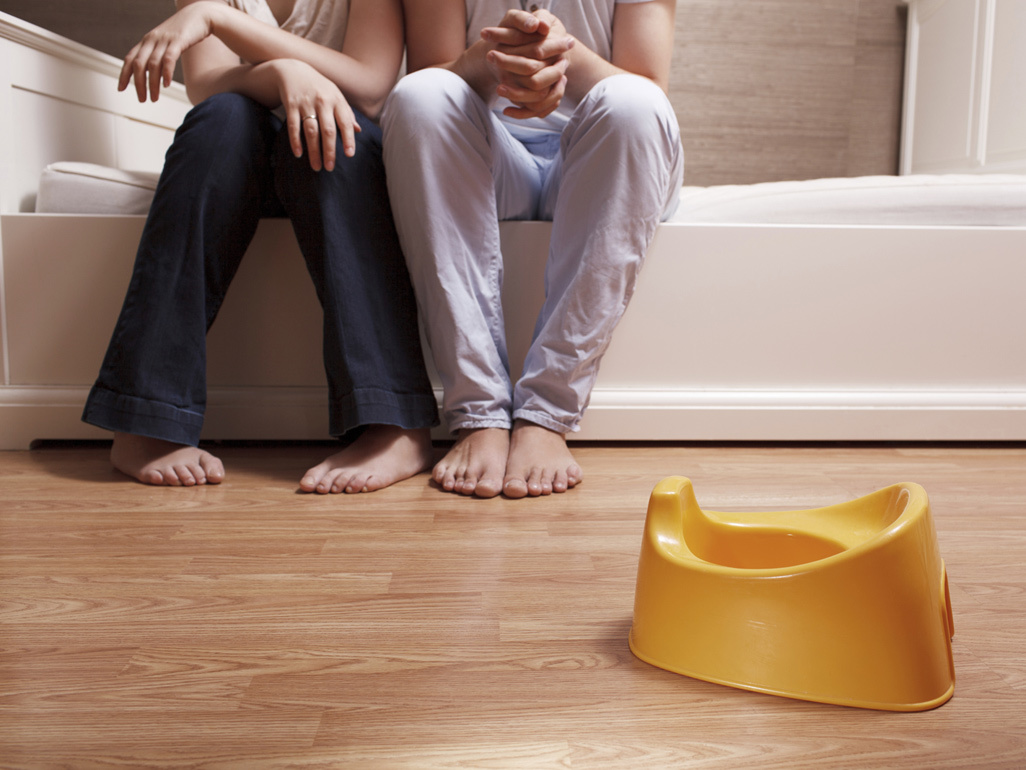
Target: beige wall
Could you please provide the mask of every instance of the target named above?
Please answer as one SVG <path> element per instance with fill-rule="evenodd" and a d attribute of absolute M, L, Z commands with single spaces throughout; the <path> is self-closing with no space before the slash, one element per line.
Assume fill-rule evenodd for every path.
<path fill-rule="evenodd" d="M 0 0 L 0 10 L 120 58 L 125 54 L 144 33 L 175 11 L 175 0 Z"/>
<path fill-rule="evenodd" d="M 698 185 L 896 173 L 902 88 L 905 17 L 898 0 L 678 0 L 677 47 L 670 88 L 683 131 L 687 161 L 686 182 Z M 0 9 L 117 56 L 122 56 L 140 35 L 172 11 L 174 0 L 0 0 Z"/>
<path fill-rule="evenodd" d="M 772 180 L 896 173 L 900 124 L 904 52 L 905 15 L 897 0 L 678 0 L 677 53 L 671 74 L 671 93 L 685 137 L 688 184 L 744 183 Z"/>

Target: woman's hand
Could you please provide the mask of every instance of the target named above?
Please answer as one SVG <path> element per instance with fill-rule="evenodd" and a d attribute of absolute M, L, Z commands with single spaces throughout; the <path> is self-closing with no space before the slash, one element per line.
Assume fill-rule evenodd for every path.
<path fill-rule="evenodd" d="M 213 30 L 213 14 L 226 6 L 217 2 L 198 2 L 186 6 L 145 35 L 126 55 L 119 78 L 118 91 L 124 91 L 133 79 L 139 102 L 146 102 L 147 88 L 152 101 L 158 101 L 161 85 L 166 88 L 171 84 L 175 68 L 183 52 L 209 37 Z"/>
<path fill-rule="evenodd" d="M 499 26 L 486 28 L 481 31 L 482 38 L 493 46 L 486 58 L 498 83 L 495 93 L 512 101 L 516 106 L 504 109 L 504 114 L 516 118 L 545 117 L 558 107 L 563 97 L 567 81 L 566 72 L 570 64 L 569 53 L 575 43 L 559 19 L 544 9 L 532 14 L 524 11 L 512 10 L 507 12 Z"/>
<path fill-rule="evenodd" d="M 296 158 L 302 156 L 305 143 L 311 167 L 318 172 L 322 167 L 329 172 L 335 167 L 338 132 L 340 131 L 344 156 L 351 157 L 355 154 L 355 133 L 361 130 L 349 104 L 337 86 L 310 66 L 297 60 L 282 59 L 269 62 L 265 66 L 273 68 L 278 79 L 280 100 L 286 114 L 287 128 L 291 148 Z"/>

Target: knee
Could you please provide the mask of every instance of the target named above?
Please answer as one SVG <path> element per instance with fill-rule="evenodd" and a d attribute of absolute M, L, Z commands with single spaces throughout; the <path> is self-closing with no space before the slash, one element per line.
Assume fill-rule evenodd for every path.
<path fill-rule="evenodd" d="M 599 121 L 604 129 L 614 134 L 632 137 L 645 142 L 662 141 L 672 145 L 679 142 L 679 126 L 671 104 L 665 93 L 649 79 L 631 74 L 621 74 L 603 79 L 587 95 L 582 103 L 585 108 L 584 113 Z"/>
<path fill-rule="evenodd" d="M 438 68 L 427 68 L 410 74 L 401 79 L 390 95 L 385 105 L 381 122 L 386 145 L 392 140 L 412 140 L 429 135 L 452 130 L 474 113 L 488 108 L 461 77 L 450 71 Z"/>
<path fill-rule="evenodd" d="M 248 97 L 237 93 L 226 92 L 213 95 L 193 107 L 189 112 L 183 122 L 183 126 L 210 124 L 217 125 L 223 125 L 227 122 L 253 122 L 269 110 Z"/>
<path fill-rule="evenodd" d="M 269 110 L 248 97 L 233 93 L 222 93 L 211 96 L 191 109 L 176 133 L 174 145 L 177 149 L 186 149 L 192 153 L 203 153 L 210 156 L 212 162 L 216 162 L 222 155 L 234 156 L 239 152 L 248 153 L 251 148 L 265 146 L 273 130 L 271 123 L 275 119 Z"/>

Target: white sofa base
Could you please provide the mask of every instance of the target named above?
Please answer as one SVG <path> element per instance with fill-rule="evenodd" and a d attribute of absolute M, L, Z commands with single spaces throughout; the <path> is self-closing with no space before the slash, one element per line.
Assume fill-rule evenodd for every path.
<path fill-rule="evenodd" d="M 1026 228 L 936 228 L 665 224 L 660 227 L 633 300 L 607 353 L 579 440 L 803 440 L 1026 440 L 1026 359 L 1021 329 L 1026 328 Z M 143 219 L 139 217 L 15 214 L 2 216 L 6 317 L 4 347 L 5 383 L 0 389 L 0 446 L 18 449 L 37 439 L 99 438 L 108 435 L 79 422 L 84 397 L 97 370 L 120 307 Z M 287 221 L 263 221 L 208 342 L 209 406 L 204 436 L 209 439 L 325 439 L 327 406 L 320 355 L 320 313 Z M 550 226 L 543 222 L 504 223 L 507 322 L 514 367 L 522 360 L 542 295 L 541 277 Z"/>

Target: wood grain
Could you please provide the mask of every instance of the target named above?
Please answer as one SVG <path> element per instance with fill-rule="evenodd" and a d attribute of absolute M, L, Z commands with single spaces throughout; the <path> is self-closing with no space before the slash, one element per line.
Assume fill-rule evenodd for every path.
<path fill-rule="evenodd" d="M 575 448 L 587 480 L 571 493 L 542 500 L 483 501 L 442 494 L 423 475 L 371 496 L 322 497 L 297 494 L 295 481 L 329 449 L 320 445 L 217 446 L 229 471 L 226 484 L 202 489 L 151 489 L 124 479 L 109 468 L 104 445 L 79 445 L 0 453 L 0 766 L 7 768 L 547 767 L 602 768 L 1022 767 L 1026 762 L 1026 665 L 1022 651 L 1026 576 L 1026 447 L 586 446 Z M 848 709 L 748 693 L 675 675 L 636 660 L 627 647 L 640 538 L 648 495 L 657 481 L 675 473 L 691 477 L 702 505 L 719 510 L 771 510 L 828 505 L 904 480 L 921 482 L 929 492 L 955 607 L 955 698 L 934 712 L 899 714 Z"/>

